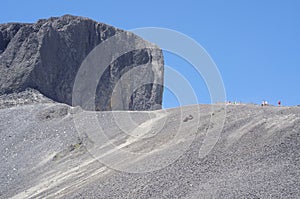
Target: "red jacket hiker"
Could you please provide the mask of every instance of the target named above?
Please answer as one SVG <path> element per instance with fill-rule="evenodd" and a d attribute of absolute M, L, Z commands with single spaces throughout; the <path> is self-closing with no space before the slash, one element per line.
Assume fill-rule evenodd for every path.
<path fill-rule="evenodd" d="M 279 100 L 278 102 L 278 106 L 281 106 L 281 101 Z"/>

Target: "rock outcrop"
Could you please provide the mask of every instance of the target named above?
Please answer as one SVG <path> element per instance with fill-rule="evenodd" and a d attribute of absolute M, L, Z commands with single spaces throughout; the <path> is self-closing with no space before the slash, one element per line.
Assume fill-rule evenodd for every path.
<path fill-rule="evenodd" d="M 40 20 L 34 24 L 22 24 L 18 23 L 0 24 L 0 94 L 5 94 L 22 91 L 28 88 L 36 89 L 47 97 L 55 101 L 72 105 L 73 92 L 77 74 L 83 62 L 92 50 L 100 44 L 104 43 L 110 38 L 125 34 L 128 39 L 127 43 L 133 42 L 131 45 L 138 47 L 135 50 L 122 54 L 117 57 L 109 57 L 110 63 L 108 66 L 99 64 L 97 67 L 102 67 L 104 73 L 96 79 L 98 82 L 94 94 L 90 96 L 84 93 L 88 85 L 81 86 L 75 90 L 80 93 L 76 95 L 78 99 L 75 105 L 79 105 L 88 110 L 152 110 L 161 108 L 163 87 L 163 58 L 161 49 L 131 33 L 121 30 L 105 24 L 96 22 L 86 18 L 67 15 L 57 18 L 52 18 L 45 20 Z M 112 48 L 108 46 L 107 51 L 113 52 L 123 47 L 121 42 Z M 148 79 L 146 84 L 136 87 L 139 81 Z M 131 76 L 120 83 L 119 82 L 123 75 Z M 119 90 L 114 90 L 118 84 Z M 91 81 L 87 75 L 87 82 Z M 82 100 L 80 95 L 82 92 Z"/>

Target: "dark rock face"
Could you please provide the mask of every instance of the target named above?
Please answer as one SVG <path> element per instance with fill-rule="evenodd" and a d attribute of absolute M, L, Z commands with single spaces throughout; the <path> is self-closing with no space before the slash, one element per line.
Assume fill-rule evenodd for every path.
<path fill-rule="evenodd" d="M 98 45 L 110 38 L 126 31 L 124 31 L 105 24 L 96 22 L 86 18 L 65 15 L 59 18 L 51 18 L 47 20 L 40 20 L 35 24 L 21 24 L 13 23 L 0 25 L 0 94 L 4 94 L 23 91 L 28 88 L 32 88 L 37 90 L 47 97 L 55 101 L 72 105 L 72 93 L 75 79 L 78 71 L 82 63 L 89 53 Z M 91 99 L 95 104 L 96 110 L 151 110 L 161 108 L 163 87 L 163 59 L 162 52 L 158 47 L 143 40 L 141 40 L 143 48 L 124 54 L 117 58 L 108 66 L 98 66 L 107 68 L 99 80 L 96 92 L 95 98 Z M 142 65 L 147 67 L 142 70 L 138 70 L 144 74 L 131 74 L 131 81 L 121 85 L 123 89 L 121 93 L 113 97 L 113 91 L 119 79 L 126 73 L 134 68 L 138 68 Z M 132 92 L 128 92 L 133 81 L 142 77 L 143 78 L 153 79 L 152 84 L 144 85 Z M 88 106 L 82 106 L 86 109 L 92 109 Z M 127 33 L 134 37 L 138 37 L 131 33 Z"/>

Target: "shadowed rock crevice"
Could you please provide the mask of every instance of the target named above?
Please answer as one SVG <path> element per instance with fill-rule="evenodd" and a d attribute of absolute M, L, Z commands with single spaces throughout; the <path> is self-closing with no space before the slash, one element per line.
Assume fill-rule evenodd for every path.
<path fill-rule="evenodd" d="M 25 24 L 9 23 L 11 24 L 7 24 L 0 27 L 0 54 L 4 52 L 6 49 L 8 45 L 13 38 L 20 29 Z"/>

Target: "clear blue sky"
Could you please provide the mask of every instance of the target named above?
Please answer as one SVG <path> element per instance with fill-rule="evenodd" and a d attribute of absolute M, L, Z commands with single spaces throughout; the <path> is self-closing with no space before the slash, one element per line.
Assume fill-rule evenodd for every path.
<path fill-rule="evenodd" d="M 222 75 L 226 90 L 228 100 L 259 103 L 264 99 L 274 104 L 280 99 L 284 105 L 295 105 L 300 104 L 300 94 L 299 90 L 300 80 L 300 0 L 253 0 L 249 1 L 237 0 L 190 0 L 180 1 L 156 0 L 144 1 L 130 0 L 126 1 L 76 0 L 6 0 L 1 3 L 0 23 L 13 22 L 34 22 L 41 18 L 47 18 L 51 16 L 60 16 L 66 14 L 85 16 L 126 30 L 142 27 L 161 27 L 173 29 L 192 37 L 204 47 L 216 63 Z M 190 66 L 183 60 L 166 52 L 166 64 L 177 70 L 189 79 L 199 98 L 199 103 L 211 103 L 205 84 L 201 78 L 195 76 Z M 164 101 L 164 107 L 170 107 L 179 105 L 169 92 L 165 92 Z"/>

